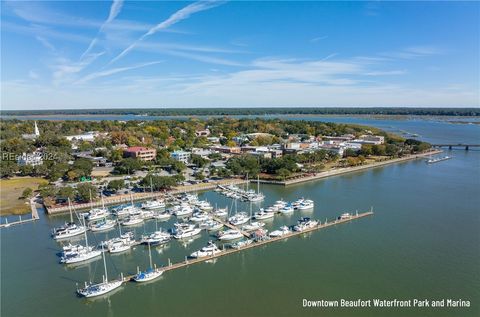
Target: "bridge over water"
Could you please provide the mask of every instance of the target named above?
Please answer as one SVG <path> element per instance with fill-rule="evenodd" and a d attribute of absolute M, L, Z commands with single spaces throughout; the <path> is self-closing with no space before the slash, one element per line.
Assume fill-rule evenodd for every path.
<path fill-rule="evenodd" d="M 463 148 L 466 150 L 468 150 L 473 147 L 480 147 L 480 144 L 469 144 L 459 143 L 453 144 L 432 144 L 432 146 L 437 148 L 448 147 L 448 149 L 459 148 Z"/>

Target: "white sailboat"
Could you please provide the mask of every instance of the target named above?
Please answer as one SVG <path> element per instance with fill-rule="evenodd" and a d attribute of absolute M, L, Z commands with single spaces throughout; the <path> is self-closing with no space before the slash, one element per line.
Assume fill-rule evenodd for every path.
<path fill-rule="evenodd" d="M 120 280 L 108 281 L 108 278 L 105 257 L 104 252 L 101 252 L 103 257 L 104 269 L 105 274 L 104 274 L 102 282 L 97 284 L 91 284 L 93 283 L 88 284 L 85 281 L 85 287 L 81 289 L 77 289 L 77 294 L 81 296 L 89 298 L 89 297 L 93 297 L 103 295 L 116 289 L 122 285 L 123 281 L 123 273 Z"/>
<path fill-rule="evenodd" d="M 88 240 L 86 230 L 84 231 L 85 237 L 85 248 L 76 253 L 62 257 L 60 262 L 64 264 L 73 264 L 82 262 L 87 261 L 96 257 L 100 256 L 102 252 L 88 245 Z"/>
<path fill-rule="evenodd" d="M 150 266 L 147 270 L 143 271 L 144 272 L 138 270 L 140 269 L 137 267 L 137 274 L 132 279 L 136 282 L 145 282 L 150 281 L 156 278 L 157 278 L 163 274 L 163 270 L 157 268 L 156 265 L 152 265 L 152 261 L 151 250 L 150 244 L 148 244 L 149 256 Z"/>
<path fill-rule="evenodd" d="M 70 215 L 70 222 L 67 222 L 62 226 L 53 230 L 52 235 L 53 239 L 58 240 L 70 238 L 84 233 L 85 231 L 86 233 L 86 227 L 84 226 L 78 226 L 73 220 L 73 216 L 72 207 L 70 199 L 68 199 Z"/>

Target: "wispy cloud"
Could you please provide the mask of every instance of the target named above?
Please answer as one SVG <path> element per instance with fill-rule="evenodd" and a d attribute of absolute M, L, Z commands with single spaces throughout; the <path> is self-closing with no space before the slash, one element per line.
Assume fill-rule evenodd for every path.
<path fill-rule="evenodd" d="M 328 36 L 326 35 L 322 36 L 320 36 L 310 39 L 311 44 L 312 43 L 315 43 L 328 38 Z"/>
<path fill-rule="evenodd" d="M 73 62 L 68 59 L 64 58 L 57 58 L 57 64 L 52 66 L 54 70 L 53 74 L 54 84 L 57 85 L 62 83 L 66 80 L 73 80 L 69 77 L 82 71 L 99 57 L 105 54 L 105 52 L 100 52 L 98 53 L 91 53 L 86 56 L 82 61 L 77 62 Z"/>
<path fill-rule="evenodd" d="M 125 67 L 121 67 L 103 71 L 95 72 L 88 75 L 82 78 L 74 83 L 79 84 L 84 83 L 97 78 L 109 76 L 122 72 L 128 71 L 153 65 L 161 63 L 163 61 L 153 61 L 155 62 L 150 62 L 131 66 Z"/>
<path fill-rule="evenodd" d="M 120 59 L 133 49 L 142 41 L 146 38 L 162 30 L 166 29 L 175 24 L 190 17 L 192 14 L 210 9 L 218 6 L 226 2 L 223 1 L 198 1 L 183 8 L 172 14 L 169 18 L 162 22 L 151 28 L 144 34 L 134 42 L 131 44 L 118 55 L 108 63 L 108 65 L 112 64 Z"/>
<path fill-rule="evenodd" d="M 88 47 L 83 53 L 80 58 L 81 61 L 91 50 L 96 44 L 98 40 L 98 36 L 102 33 L 106 25 L 110 23 L 117 17 L 120 12 L 123 5 L 123 0 L 113 0 L 112 5 L 111 4 L 109 15 L 107 19 L 101 26 L 95 37 L 90 43 Z"/>
<path fill-rule="evenodd" d="M 429 45 L 422 46 L 414 46 L 408 47 L 398 51 L 392 51 L 380 53 L 379 55 L 391 58 L 402 59 L 413 59 L 418 58 L 435 55 L 442 55 L 447 53 L 447 51 L 441 48 L 435 46 Z"/>

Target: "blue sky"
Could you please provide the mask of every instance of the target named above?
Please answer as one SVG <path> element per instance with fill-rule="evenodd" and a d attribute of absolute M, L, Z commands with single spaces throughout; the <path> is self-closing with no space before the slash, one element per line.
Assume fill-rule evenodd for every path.
<path fill-rule="evenodd" d="M 1 2 L 1 67 L 1 95 L 2 109 L 121 108 L 126 107 L 241 107 L 368 106 L 479 107 L 479 74 L 480 4 L 476 2 L 252 2 L 233 1 L 165 2 L 141 1 L 117 1 L 67 1 Z"/>

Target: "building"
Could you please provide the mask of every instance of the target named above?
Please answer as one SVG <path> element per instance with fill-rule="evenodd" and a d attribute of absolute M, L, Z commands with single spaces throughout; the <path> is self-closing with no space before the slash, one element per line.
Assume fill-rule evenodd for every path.
<path fill-rule="evenodd" d="M 100 136 L 100 133 L 95 131 L 90 131 L 83 134 L 67 136 L 65 136 L 66 139 L 70 141 L 83 141 L 92 142 L 94 141 L 96 137 Z"/>
<path fill-rule="evenodd" d="M 190 152 L 182 151 L 175 151 L 171 153 L 171 155 L 172 159 L 182 162 L 186 164 L 187 164 L 191 156 L 191 154 Z"/>
<path fill-rule="evenodd" d="M 156 149 L 152 148 L 143 147 L 139 146 L 134 146 L 136 147 L 131 147 L 127 148 L 124 152 L 124 157 L 128 157 L 138 159 L 145 161 L 151 161 L 155 159 L 156 157 Z"/>
<path fill-rule="evenodd" d="M 379 145 L 384 143 L 384 136 L 368 135 L 362 135 L 357 139 L 350 141 L 354 143 L 366 144 Z"/>
<path fill-rule="evenodd" d="M 211 150 L 216 151 L 221 153 L 232 154 L 240 154 L 241 152 L 241 148 L 239 147 L 218 146 L 213 146 L 212 148 L 211 146 Z"/>
<path fill-rule="evenodd" d="M 33 166 L 42 165 L 43 163 L 43 158 L 42 153 L 38 152 L 28 153 L 24 153 L 16 159 L 19 166 L 26 166 L 28 165 Z"/>
<path fill-rule="evenodd" d="M 191 153 L 197 155 L 201 156 L 203 158 L 208 159 L 208 156 L 213 153 L 212 150 L 208 149 L 194 148 L 192 148 Z"/>
<path fill-rule="evenodd" d="M 201 136 L 208 137 L 210 135 L 210 131 L 208 128 L 204 130 L 199 130 L 195 132 L 195 135 L 198 137 L 203 137 Z"/>
<path fill-rule="evenodd" d="M 32 134 L 24 134 L 23 133 L 22 138 L 30 140 L 34 140 L 40 136 L 40 133 L 37 124 L 36 120 L 34 123 L 34 133 Z"/>

